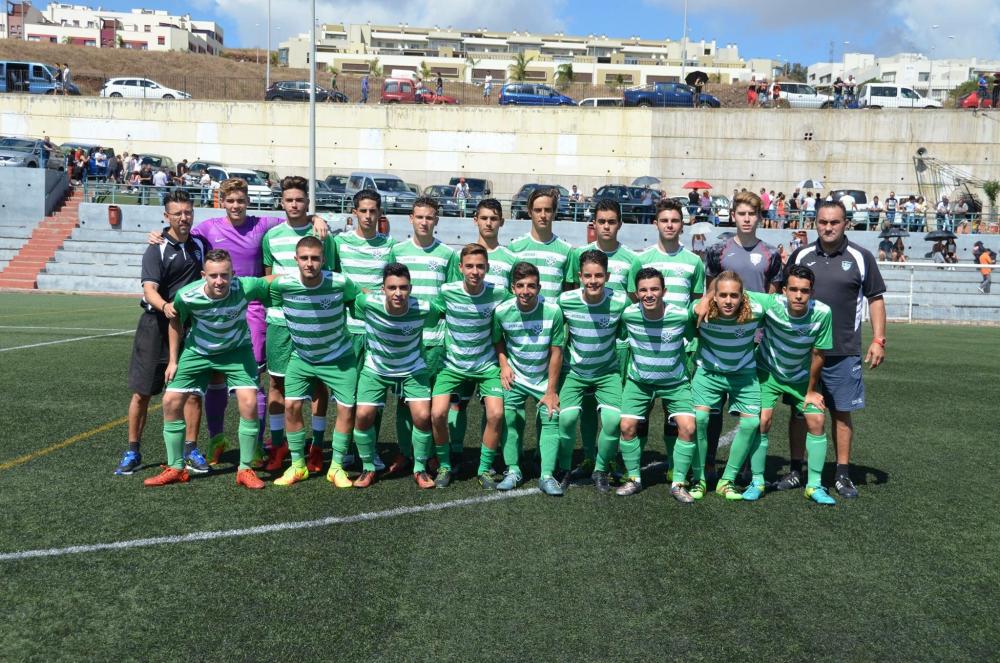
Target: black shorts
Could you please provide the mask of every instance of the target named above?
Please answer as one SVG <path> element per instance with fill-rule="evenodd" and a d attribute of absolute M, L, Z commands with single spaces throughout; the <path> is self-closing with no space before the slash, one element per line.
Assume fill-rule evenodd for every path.
<path fill-rule="evenodd" d="M 133 393 L 144 395 L 155 395 L 163 392 L 165 370 L 169 360 L 168 321 L 161 313 L 143 313 L 138 322 L 134 339 L 128 374 L 128 386 Z"/>
<path fill-rule="evenodd" d="M 862 360 L 860 356 L 837 356 L 825 358 L 824 364 L 821 375 L 822 383 L 822 392 L 827 408 L 842 412 L 850 412 L 863 409 L 865 405 L 865 392 L 862 373 Z"/>

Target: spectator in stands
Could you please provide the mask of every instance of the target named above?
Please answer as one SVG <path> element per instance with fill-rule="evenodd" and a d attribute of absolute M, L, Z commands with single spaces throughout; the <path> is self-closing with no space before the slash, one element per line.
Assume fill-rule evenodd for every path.
<path fill-rule="evenodd" d="M 121 169 L 121 162 L 116 155 L 112 153 L 107 159 L 107 166 L 108 180 L 114 183 L 120 181 Z"/>
<path fill-rule="evenodd" d="M 974 258 L 977 263 L 984 266 L 996 264 L 996 260 L 994 252 L 986 248 L 981 241 L 977 241 L 974 245 Z M 980 294 L 989 294 L 991 286 L 991 276 L 992 268 L 988 267 L 980 268 L 982 281 L 978 288 Z"/>
<path fill-rule="evenodd" d="M 141 192 L 142 181 L 141 183 L 141 175 L 139 171 L 133 171 L 129 176 L 128 183 L 130 188 L 129 188 L 128 192 L 133 194 Z"/>
<path fill-rule="evenodd" d="M 954 231 L 958 234 L 966 234 L 970 232 L 969 211 L 968 204 L 964 198 L 960 198 L 956 203 L 953 216 L 956 226 Z"/>
<path fill-rule="evenodd" d="M 578 203 L 582 201 L 582 195 L 578 189 L 577 185 L 573 183 L 571 190 L 569 198 L 570 202 Z"/>
<path fill-rule="evenodd" d="M 198 184 L 201 188 L 201 206 L 204 207 L 208 206 L 212 201 L 212 185 L 213 181 L 206 168 L 203 172 Z"/>
<path fill-rule="evenodd" d="M 772 222 L 772 227 L 775 228 L 784 229 L 787 225 L 787 214 L 788 214 L 785 194 L 783 192 L 779 192 L 775 204 L 776 220 Z"/>
<path fill-rule="evenodd" d="M 886 216 L 886 220 L 888 224 L 892 225 L 896 223 L 896 215 L 898 206 L 898 202 L 893 191 L 891 191 L 884 205 Z"/>
<path fill-rule="evenodd" d="M 913 229 L 916 223 L 916 213 L 917 205 L 915 196 L 911 195 L 907 199 L 902 205 L 904 216 L 903 227 L 909 229 Z"/>
<path fill-rule="evenodd" d="M 951 230 L 951 219 L 950 217 L 951 207 L 947 196 L 942 196 L 935 208 L 935 212 L 936 228 L 942 230 Z"/>
<path fill-rule="evenodd" d="M 815 207 L 818 196 L 815 199 L 812 192 L 808 192 L 803 202 L 803 219 L 802 228 L 805 229 L 812 228 L 815 217 Z"/>
<path fill-rule="evenodd" d="M 949 264 L 954 264 L 958 262 L 957 253 L 957 245 L 954 238 L 949 238 L 945 243 L 944 249 L 945 261 Z M 952 272 L 955 268 L 949 268 Z"/>
<path fill-rule="evenodd" d="M 693 234 L 691 241 L 691 251 L 700 257 L 704 261 L 705 257 L 706 239 L 705 235 L 699 234 Z"/>
<path fill-rule="evenodd" d="M 360 101 L 362 104 L 366 104 L 368 100 L 369 88 L 369 76 L 367 73 L 363 78 L 361 84 L 361 97 Z"/>
<path fill-rule="evenodd" d="M 868 215 L 869 219 L 868 224 L 868 229 L 871 230 L 878 228 L 879 221 L 883 208 L 878 196 L 877 195 L 873 197 L 868 209 Z"/>
<path fill-rule="evenodd" d="M 788 259 L 788 253 L 783 244 L 778 244 L 777 250 L 779 254 L 781 259 L 782 265 L 786 264 Z"/>
<path fill-rule="evenodd" d="M 944 264 L 946 261 L 944 253 L 944 242 L 938 241 L 933 244 L 931 255 L 931 260 L 935 263 L 940 264 Z M 943 267 L 938 268 L 943 270 Z"/>
<path fill-rule="evenodd" d="M 747 90 L 747 105 L 751 107 L 755 106 L 757 102 L 757 85 L 755 76 L 752 76 L 749 83 Z"/>
<path fill-rule="evenodd" d="M 845 83 L 839 75 L 833 83 L 834 99 L 834 108 L 844 108 L 844 95 Z"/>
<path fill-rule="evenodd" d="M 102 147 L 94 151 L 93 157 L 95 173 L 99 181 L 104 181 L 107 177 L 107 170 L 108 168 L 107 155 Z"/>
<path fill-rule="evenodd" d="M 184 159 L 176 165 L 176 174 L 177 178 L 183 179 L 184 175 L 189 172 L 189 168 L 187 159 Z"/>
<path fill-rule="evenodd" d="M 789 245 L 790 252 L 793 252 L 801 246 L 803 245 L 803 241 L 800 238 L 800 234 L 797 232 L 793 232 L 791 238 Z"/>
<path fill-rule="evenodd" d="M 893 243 L 891 239 L 887 237 L 881 239 L 878 245 L 878 261 L 887 261 L 892 258 L 893 248 Z"/>
<path fill-rule="evenodd" d="M 692 189 L 688 195 L 688 212 L 689 218 L 695 218 L 698 214 L 698 209 L 700 206 L 700 195 L 698 189 Z"/>
<path fill-rule="evenodd" d="M 1000 108 L 1000 71 L 994 73 L 992 85 L 992 95 L 991 104 L 993 109 Z"/>
<path fill-rule="evenodd" d="M 712 201 L 707 189 L 701 193 L 699 200 L 699 206 L 698 221 L 704 221 L 708 220 L 711 213 Z"/>
<path fill-rule="evenodd" d="M 170 185 L 170 180 L 168 172 L 166 168 L 161 167 L 153 174 L 152 183 L 154 187 L 158 190 L 161 204 L 165 204 L 164 201 Z"/>
<path fill-rule="evenodd" d="M 928 210 L 926 201 L 922 196 L 918 196 L 916 200 L 915 214 L 916 226 L 915 230 L 922 231 L 926 231 L 926 218 Z"/>
<path fill-rule="evenodd" d="M 907 258 L 905 254 L 905 248 L 901 238 L 897 238 L 892 250 L 892 261 L 903 263 L 907 262 Z"/>

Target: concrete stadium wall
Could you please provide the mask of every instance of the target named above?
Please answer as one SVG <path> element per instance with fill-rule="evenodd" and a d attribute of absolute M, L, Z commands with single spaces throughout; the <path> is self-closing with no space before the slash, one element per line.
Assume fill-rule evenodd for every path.
<path fill-rule="evenodd" d="M 67 173 L 44 169 L 22 168 L 0 168 L 0 225 L 13 226 L 34 226 L 53 210 L 65 196 L 68 185 Z"/>
<path fill-rule="evenodd" d="M 440 183 L 457 174 L 488 177 L 494 181 L 496 195 L 508 197 L 524 183 L 535 181 L 578 186 L 585 192 L 601 184 L 629 182 L 641 174 L 661 177 L 668 192 L 678 192 L 687 179 L 706 179 L 725 195 L 737 187 L 791 191 L 798 180 L 821 177 L 830 188 L 857 187 L 884 198 L 888 190 L 914 194 L 917 189 L 912 157 L 918 148 L 925 147 L 930 154 L 985 179 L 1000 179 L 1000 119 L 993 114 L 954 110 L 905 111 L 618 109 L 386 106 L 320 103 L 317 113 L 318 175 L 361 170 L 390 171 L 420 186 Z M 0 101 L 0 134 L 49 135 L 56 143 L 72 140 L 104 142 L 120 151 L 166 154 L 176 160 L 201 158 L 270 169 L 284 174 L 304 174 L 308 163 L 307 142 L 308 106 L 300 103 L 153 101 L 7 94 Z"/>

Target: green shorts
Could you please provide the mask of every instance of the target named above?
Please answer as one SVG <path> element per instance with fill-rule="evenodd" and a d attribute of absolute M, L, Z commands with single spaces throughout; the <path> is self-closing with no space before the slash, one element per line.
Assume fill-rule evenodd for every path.
<path fill-rule="evenodd" d="M 480 397 L 490 397 L 503 398 L 504 392 L 500 379 L 499 365 L 492 365 L 478 371 L 459 372 L 455 369 L 445 367 L 437 374 L 434 380 L 433 395 L 456 394 L 466 399 L 471 396 L 472 390 L 478 387 Z"/>
<path fill-rule="evenodd" d="M 694 376 L 697 368 L 696 357 L 698 346 L 698 338 L 694 338 L 689 341 L 685 348 L 685 353 L 684 358 L 687 375 L 689 380 Z"/>
<path fill-rule="evenodd" d="M 616 353 L 618 360 L 620 377 L 623 383 L 627 380 L 626 379 L 630 357 L 630 347 L 628 341 L 623 342 L 619 341 L 616 345 Z"/>
<path fill-rule="evenodd" d="M 356 369 L 359 375 L 364 365 L 366 352 L 365 333 L 352 333 L 351 336 L 352 349 L 356 360 Z"/>
<path fill-rule="evenodd" d="M 504 407 L 507 409 L 519 410 L 524 411 L 527 398 L 533 398 L 538 404 L 538 409 L 543 415 L 547 413 L 547 408 L 539 402 L 544 395 L 544 392 L 533 388 L 526 385 L 515 382 L 510 390 L 503 390 Z"/>
<path fill-rule="evenodd" d="M 719 412 L 725 395 L 729 397 L 729 411 L 755 416 L 760 414 L 761 395 L 760 386 L 755 372 L 728 374 L 707 371 L 699 367 L 691 383 L 693 406 L 698 407 L 706 407 L 715 412 Z"/>
<path fill-rule="evenodd" d="M 300 400 L 311 399 L 315 381 L 320 381 L 328 387 L 333 398 L 342 406 L 354 407 L 358 377 L 355 358 L 352 352 L 348 351 L 330 363 L 313 364 L 303 359 L 295 352 L 289 360 L 285 376 L 285 400 Z"/>
<path fill-rule="evenodd" d="M 431 378 L 432 385 L 441 369 L 442 371 L 445 351 L 443 343 L 442 345 L 423 346 L 424 361 L 427 367 L 427 371 Z"/>
<path fill-rule="evenodd" d="M 622 418 L 645 420 L 650 409 L 655 399 L 660 398 L 665 409 L 669 414 L 668 419 L 681 415 L 695 416 L 692 404 L 692 393 L 690 384 L 686 381 L 670 386 L 663 386 L 650 384 L 627 379 L 625 383 L 622 398 L 621 414 Z"/>
<path fill-rule="evenodd" d="M 186 348 L 182 351 L 174 377 L 166 387 L 166 391 L 197 393 L 204 395 L 213 373 L 225 374 L 228 389 L 248 388 L 257 389 L 257 363 L 253 353 L 252 346 L 248 344 L 231 351 L 207 356 L 196 353 L 192 348 Z"/>
<path fill-rule="evenodd" d="M 401 396 L 406 401 L 427 401 L 431 399 L 429 375 L 426 371 L 420 371 L 409 376 L 395 377 L 383 376 L 376 373 L 366 366 L 360 373 L 358 380 L 356 405 L 366 405 L 384 408 L 386 399 L 386 389 L 392 389 L 397 396 Z"/>
<path fill-rule="evenodd" d="M 593 392 L 600 407 L 620 412 L 622 387 L 620 376 L 616 373 L 610 373 L 592 378 L 585 378 L 570 370 L 563 381 L 559 394 L 561 411 L 565 411 L 582 408 L 584 394 Z"/>
<path fill-rule="evenodd" d="M 267 327 L 265 347 L 268 374 L 275 377 L 285 377 L 289 360 L 293 352 L 293 345 L 291 337 L 286 326 L 270 324 Z"/>
<path fill-rule="evenodd" d="M 804 399 L 808 389 L 808 381 L 796 384 L 783 383 L 768 371 L 758 370 L 757 374 L 761 393 L 761 410 L 773 409 L 779 398 L 791 405 L 796 413 L 803 414 L 823 414 L 824 411 L 811 404 L 805 405 Z"/>

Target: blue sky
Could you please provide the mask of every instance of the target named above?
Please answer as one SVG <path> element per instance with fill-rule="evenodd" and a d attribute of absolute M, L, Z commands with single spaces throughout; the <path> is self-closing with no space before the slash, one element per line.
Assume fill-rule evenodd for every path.
<path fill-rule="evenodd" d="M 840 59 L 845 49 L 887 55 L 903 51 L 933 52 L 935 57 L 977 57 L 981 59 L 1000 59 L 1000 2 L 989 0 L 843 0 L 837 3 L 816 3 L 809 14 L 803 13 L 801 0 L 772 0 L 766 3 L 749 0 L 702 0 L 689 3 L 689 36 L 693 39 L 715 39 L 719 44 L 736 43 L 743 57 L 766 57 L 807 64 L 828 60 L 832 41 L 836 60 Z M 390 0 L 316 0 L 319 21 L 395 23 L 404 21 L 414 25 L 446 25 L 550 32 L 558 30 L 573 34 L 605 34 L 618 37 L 677 38 L 681 37 L 684 0 L 626 0 L 615 3 L 592 0 L 548 0 L 541 5 L 535 0 Z M 134 0 L 102 0 L 104 9 L 125 10 L 137 6 L 189 13 L 196 18 L 218 21 L 224 28 L 227 45 L 249 47 L 266 44 L 266 0 Z M 287 36 L 308 30 L 309 0 L 272 0 L 273 45 Z"/>

